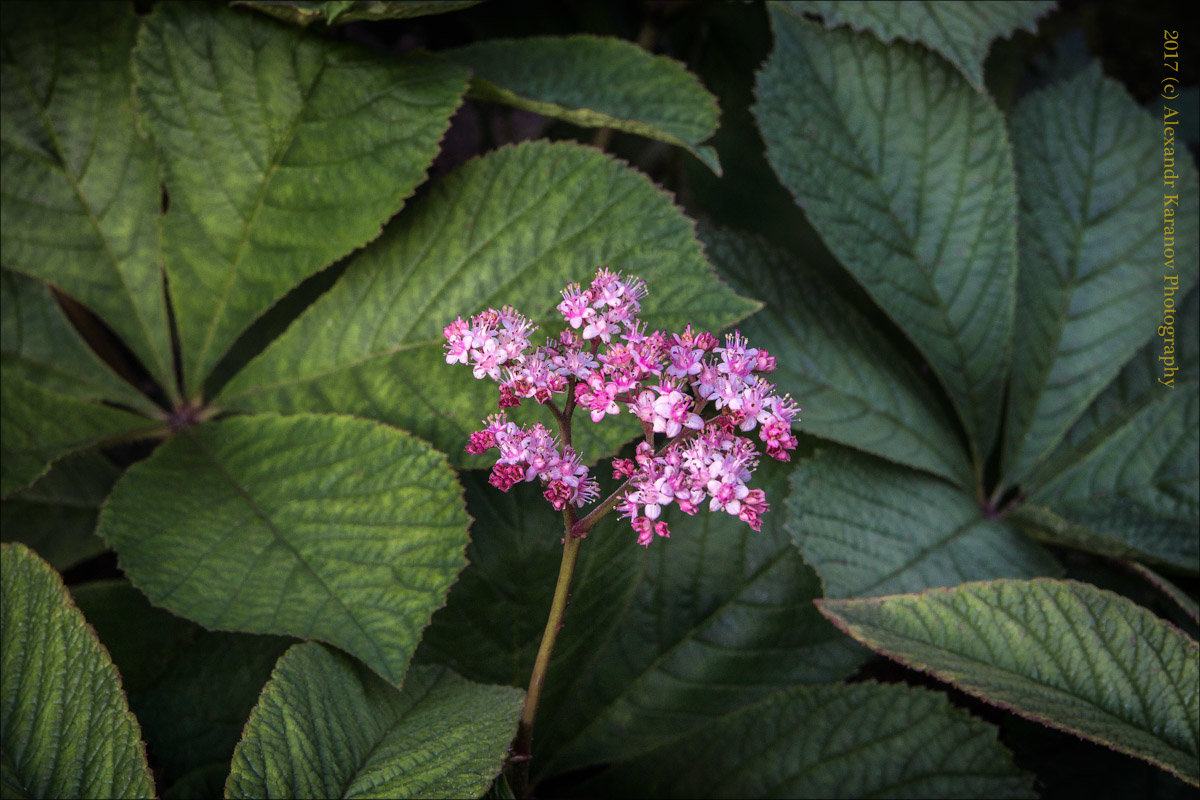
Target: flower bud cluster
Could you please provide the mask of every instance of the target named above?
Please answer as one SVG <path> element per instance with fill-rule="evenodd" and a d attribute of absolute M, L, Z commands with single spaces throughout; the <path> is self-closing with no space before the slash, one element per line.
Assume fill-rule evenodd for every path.
<path fill-rule="evenodd" d="M 466 321 L 460 317 L 445 328 L 446 362 L 470 364 L 477 380 L 487 376 L 500 384 L 500 409 L 519 405 L 525 398 L 550 405 L 567 432 L 575 406 L 586 409 L 593 423 L 626 410 L 641 422 L 647 439 L 637 446 L 635 459 L 614 459 L 614 477 L 627 479 L 618 491 L 617 505 L 644 545 L 670 531 L 660 517 L 663 507 L 674 502 L 687 514 L 694 514 L 706 500 L 709 508 L 737 516 L 758 531 L 768 506 L 763 491 L 746 487 L 758 460 L 757 446 L 747 435 L 756 430 L 767 455 L 785 462 L 797 442 L 790 430 L 799 409 L 788 396 L 780 397 L 764 376 L 775 370 L 775 360 L 767 351 L 750 347 L 740 333 L 728 334 L 723 345 L 712 334 L 687 327 L 682 333 L 647 332 L 638 317 L 646 291 L 644 282 L 601 268 L 586 290 L 574 283 L 566 288 L 557 307 L 569 327 L 535 348 L 528 337 L 536 328 L 513 308 L 489 309 Z M 506 492 L 516 482 L 539 480 L 545 486 L 544 495 L 555 508 L 582 507 L 598 498 L 599 487 L 572 447 L 561 444 L 542 424 L 522 429 L 500 413 L 487 418 L 485 427 L 472 435 L 466 451 L 477 455 L 493 448 L 500 452 L 489 482 Z M 655 450 L 655 434 L 665 439 Z"/>

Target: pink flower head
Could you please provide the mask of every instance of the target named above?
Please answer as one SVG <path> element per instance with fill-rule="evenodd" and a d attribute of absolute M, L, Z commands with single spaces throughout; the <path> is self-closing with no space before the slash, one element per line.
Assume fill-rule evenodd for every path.
<path fill-rule="evenodd" d="M 527 397 L 551 406 L 564 440 L 569 440 L 574 410 L 585 408 L 592 423 L 619 413 L 621 404 L 642 423 L 646 439 L 638 444 L 633 458 L 613 460 L 613 479 L 623 482 L 610 502 L 628 519 L 641 545 L 670 534 L 664 517 L 672 503 L 691 516 L 703 506 L 738 517 L 757 531 L 769 506 L 763 491 L 748 486 L 761 453 L 786 461 L 798 442 L 790 430 L 800 409 L 763 377 L 776 369 L 776 359 L 764 350 L 755 348 L 738 332 L 727 335 L 722 346 L 712 333 L 687 327 L 675 335 L 648 329 L 638 317 L 647 289 L 642 281 L 602 267 L 585 289 L 578 284 L 567 285 L 557 306 L 566 324 L 563 330 L 536 348 L 529 343 L 534 324 L 511 307 L 489 308 L 469 319 L 457 318 L 444 328 L 446 363 L 470 365 L 476 378 L 489 377 L 499 384 L 501 408 L 519 405 Z M 540 423 L 521 428 L 500 413 L 487 418 L 484 428 L 471 434 L 465 450 L 473 455 L 497 451 L 489 482 L 506 492 L 519 482 L 540 482 L 543 496 L 555 509 L 581 508 L 597 500 L 600 487 L 576 451 Z"/>

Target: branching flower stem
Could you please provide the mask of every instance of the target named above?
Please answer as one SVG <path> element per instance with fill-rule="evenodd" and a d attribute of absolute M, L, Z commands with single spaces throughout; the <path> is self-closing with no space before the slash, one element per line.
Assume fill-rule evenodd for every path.
<path fill-rule="evenodd" d="M 517 786 L 514 790 L 519 798 L 528 796 L 533 727 L 544 682 L 558 634 L 562 627 L 571 585 L 581 543 L 591 528 L 620 502 L 631 485 L 632 479 L 627 479 L 601 503 L 582 519 L 578 519 L 574 508 L 568 504 L 563 510 L 564 528 L 563 553 L 552 603 L 531 676 L 524 706 L 510 760 L 517 772 Z M 568 401 L 565 413 L 555 408 L 551 409 L 559 425 L 561 439 L 570 442 L 570 415 L 574 410 L 574 403 Z M 685 430 L 664 445 L 662 451 L 690 438 L 697 431 Z M 647 429 L 646 438 L 652 444 L 654 435 Z"/>

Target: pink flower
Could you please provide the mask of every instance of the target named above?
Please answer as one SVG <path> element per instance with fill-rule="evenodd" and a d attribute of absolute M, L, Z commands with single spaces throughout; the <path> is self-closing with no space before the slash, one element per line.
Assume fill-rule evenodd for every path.
<path fill-rule="evenodd" d="M 684 427 L 698 430 L 703 427 L 703 421 L 700 416 L 692 411 L 693 403 L 692 399 L 676 389 L 661 384 L 653 388 L 661 394 L 653 403 L 653 415 L 652 424 L 655 432 L 664 432 L 667 436 L 672 438 L 678 435 Z"/>
<path fill-rule="evenodd" d="M 572 412 L 579 405 L 595 423 L 620 412 L 620 403 L 643 423 L 647 439 L 638 444 L 633 458 L 613 460 L 613 479 L 625 481 L 614 503 L 644 545 L 670 533 L 663 516 L 672 502 L 688 515 L 697 513 L 701 504 L 737 517 L 757 531 L 769 506 L 762 490 L 747 487 L 762 449 L 773 458 L 787 461 L 798 442 L 790 430 L 800 409 L 761 376 L 776 369 L 776 360 L 765 350 L 753 348 L 738 331 L 726 336 L 722 347 L 711 333 L 690 327 L 673 336 L 647 328 L 638 318 L 646 291 L 644 282 L 602 267 L 585 290 L 575 283 L 565 288 L 558 306 L 567 327 L 537 348 L 528 339 L 536 327 L 512 307 L 490 308 L 466 320 L 460 316 L 444 328 L 446 363 L 468 364 L 476 378 L 490 377 L 499 384 L 501 408 L 519 405 L 526 397 L 552 406 L 564 438 L 569 438 Z M 599 486 L 576 452 L 540 423 L 525 428 L 507 420 L 502 412 L 485 419 L 485 427 L 471 434 L 465 450 L 475 456 L 494 449 L 498 454 L 488 481 L 506 492 L 518 482 L 540 482 L 544 498 L 557 510 L 588 505 L 599 497 Z M 757 427 L 760 445 L 745 436 Z M 557 397 L 572 390 L 570 399 Z"/>
<path fill-rule="evenodd" d="M 583 292 L 578 284 L 572 284 L 562 291 L 563 300 L 557 307 L 571 327 L 577 329 L 590 317 L 595 313 L 590 304 L 590 297 L 588 293 Z"/>

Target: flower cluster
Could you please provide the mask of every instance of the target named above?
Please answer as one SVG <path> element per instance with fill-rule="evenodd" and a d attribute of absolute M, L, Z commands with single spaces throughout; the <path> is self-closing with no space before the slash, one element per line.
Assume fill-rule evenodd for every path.
<path fill-rule="evenodd" d="M 663 507 L 673 502 L 691 515 L 707 500 L 709 509 L 737 516 L 757 531 L 768 506 L 763 492 L 746 486 L 758 461 L 757 445 L 747 435 L 755 431 L 767 455 L 786 462 L 797 441 L 790 431 L 799 408 L 763 377 L 775 370 L 775 360 L 767 351 L 751 347 L 738 332 L 727 336 L 723 344 L 710 333 L 686 327 L 682 333 L 647 332 L 638 315 L 646 291 L 644 282 L 601 268 L 586 290 L 574 283 L 566 288 L 557 307 L 569 327 L 535 348 L 529 338 L 535 326 L 511 307 L 487 310 L 465 322 L 461 317 L 445 328 L 447 363 L 471 364 L 476 378 L 489 377 L 500 384 L 500 409 L 520 405 L 525 398 L 550 405 L 568 440 L 572 413 L 577 406 L 587 410 L 593 423 L 626 410 L 641 422 L 646 440 L 637 446 L 635 458 L 613 460 L 614 477 L 625 480 L 613 499 L 644 545 L 670 531 L 660 517 Z M 516 482 L 538 480 L 545 486 L 544 495 L 556 509 L 585 506 L 598 497 L 599 487 L 572 447 L 562 444 L 541 424 L 522 429 L 501 413 L 487 418 L 486 427 L 472 435 L 466 451 L 477 455 L 495 447 L 500 454 L 489 481 L 506 492 Z M 663 436 L 656 450 L 656 433 Z"/>

